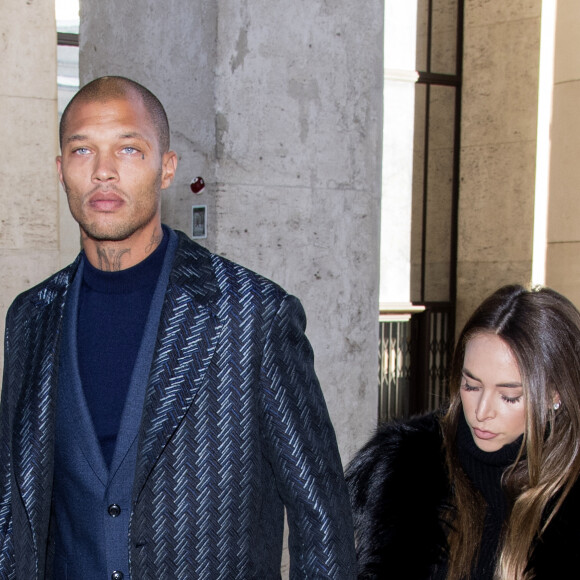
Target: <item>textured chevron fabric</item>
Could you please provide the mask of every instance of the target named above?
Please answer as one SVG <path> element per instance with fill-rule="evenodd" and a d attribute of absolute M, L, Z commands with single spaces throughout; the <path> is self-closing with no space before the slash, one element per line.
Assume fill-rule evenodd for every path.
<path fill-rule="evenodd" d="M 306 320 L 300 302 L 273 283 L 198 246 L 181 233 L 162 310 L 141 420 L 127 548 L 132 580 L 189 579 L 279 579 L 284 511 L 286 507 L 290 531 L 291 579 L 348 579 L 356 577 L 353 535 L 350 509 L 334 433 L 314 370 L 312 351 L 304 333 Z M 55 403 L 61 324 L 67 290 L 79 261 L 17 298 L 9 310 L 6 327 L 4 375 L 0 417 L 0 579 L 32 580 L 50 577 L 50 516 L 54 459 Z"/>

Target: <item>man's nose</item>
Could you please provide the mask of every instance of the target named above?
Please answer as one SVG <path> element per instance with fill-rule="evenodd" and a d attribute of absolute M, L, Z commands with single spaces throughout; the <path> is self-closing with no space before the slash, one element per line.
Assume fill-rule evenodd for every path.
<path fill-rule="evenodd" d="M 114 180 L 118 178 L 117 168 L 114 160 L 111 155 L 100 153 L 95 158 L 95 163 L 92 176 L 93 180 L 102 182 Z"/>

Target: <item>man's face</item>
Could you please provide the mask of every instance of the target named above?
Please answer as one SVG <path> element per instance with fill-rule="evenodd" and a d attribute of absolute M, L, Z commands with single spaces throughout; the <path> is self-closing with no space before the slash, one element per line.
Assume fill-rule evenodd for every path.
<path fill-rule="evenodd" d="M 160 151 L 156 129 L 140 98 L 130 94 L 126 97 L 100 102 L 76 102 L 69 112 L 62 144 L 62 155 L 57 158 L 57 167 L 60 180 L 66 192 L 71 213 L 80 226 L 83 235 L 94 240 L 125 240 L 160 223 L 160 190 L 168 187 L 173 179 L 176 163 L 175 153 L 169 152 L 164 154 Z"/>

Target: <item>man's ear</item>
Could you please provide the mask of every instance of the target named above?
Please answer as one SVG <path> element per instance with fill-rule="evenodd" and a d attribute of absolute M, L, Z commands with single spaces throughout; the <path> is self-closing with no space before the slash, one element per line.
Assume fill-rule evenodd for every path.
<path fill-rule="evenodd" d="M 63 187 L 64 187 L 64 185 L 62 173 L 62 156 L 57 156 L 56 159 L 57 173 L 58 171 L 59 180 Z"/>
<path fill-rule="evenodd" d="M 174 151 L 169 151 L 164 153 L 162 157 L 162 166 L 161 189 L 165 189 L 169 187 L 174 179 L 177 167 L 178 160 L 177 155 Z"/>

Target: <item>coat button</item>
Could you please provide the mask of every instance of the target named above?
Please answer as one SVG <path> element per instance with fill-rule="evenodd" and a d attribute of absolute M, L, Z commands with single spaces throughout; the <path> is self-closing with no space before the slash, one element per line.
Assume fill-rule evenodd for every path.
<path fill-rule="evenodd" d="M 112 503 L 108 508 L 108 513 L 112 518 L 119 516 L 121 512 L 121 509 L 119 505 Z"/>
<path fill-rule="evenodd" d="M 111 575 L 111 580 L 123 580 L 124 576 L 123 572 L 115 570 Z"/>

